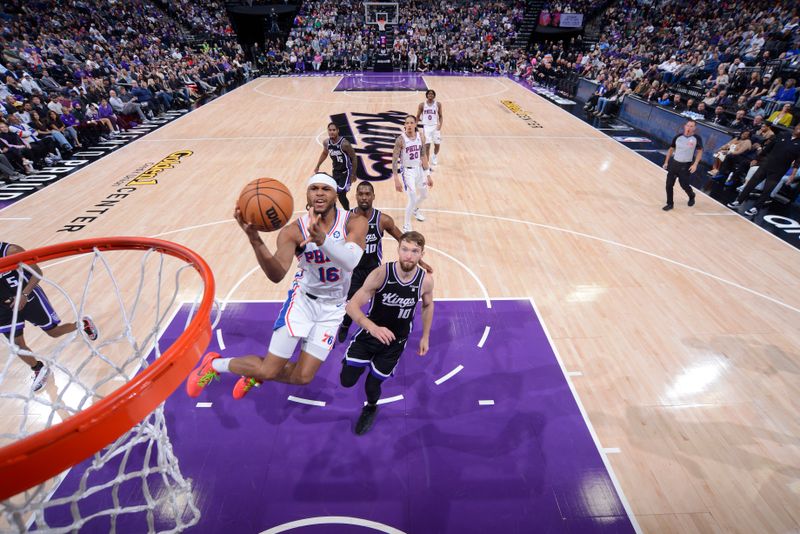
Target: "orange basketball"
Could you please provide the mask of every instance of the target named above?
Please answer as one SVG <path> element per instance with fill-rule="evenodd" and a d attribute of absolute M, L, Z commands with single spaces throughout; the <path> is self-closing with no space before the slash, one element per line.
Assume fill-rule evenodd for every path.
<path fill-rule="evenodd" d="M 293 211 L 293 199 L 287 187 L 279 181 L 271 178 L 259 178 L 252 181 L 245 186 L 240 194 L 237 204 L 244 220 L 248 223 L 254 225 L 259 231 L 275 231 L 284 226 L 291 218 Z"/>

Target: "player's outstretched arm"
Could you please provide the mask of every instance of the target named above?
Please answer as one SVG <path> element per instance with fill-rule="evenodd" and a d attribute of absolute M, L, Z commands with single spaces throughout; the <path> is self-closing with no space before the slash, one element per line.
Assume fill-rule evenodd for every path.
<path fill-rule="evenodd" d="M 394 238 L 399 243 L 400 239 L 402 235 L 402 231 L 398 228 L 392 217 L 385 213 L 381 212 L 380 223 L 381 221 L 381 230 L 384 231 Z M 420 260 L 419 264 L 428 274 L 433 274 L 433 268 L 423 260 Z"/>
<path fill-rule="evenodd" d="M 429 346 L 429 339 L 432 323 L 434 308 L 433 293 L 434 281 L 432 277 L 426 276 L 423 283 L 421 298 L 422 302 L 422 314 L 423 330 L 418 352 L 419 356 L 423 356 L 428 352 Z"/>
<path fill-rule="evenodd" d="M 418 124 L 419 123 L 421 119 L 423 112 L 423 103 L 419 103 L 416 116 L 416 120 Z"/>
<path fill-rule="evenodd" d="M 358 159 L 356 155 L 355 151 L 353 147 L 349 141 L 345 139 L 342 144 L 342 149 L 348 156 L 352 164 L 352 169 L 351 174 L 352 182 L 355 183 L 357 179 L 357 173 Z"/>
<path fill-rule="evenodd" d="M 429 170 L 429 163 L 427 150 L 422 150 L 420 155 L 422 166 L 424 170 Z M 424 131 L 422 128 L 419 133 L 422 145 L 422 147 L 426 147 L 428 144 Z"/>
<path fill-rule="evenodd" d="M 399 192 L 403 192 L 403 186 L 400 180 L 398 173 L 398 164 L 403 146 L 403 142 L 402 135 L 398 135 L 396 139 L 395 145 L 393 149 L 392 165 L 393 173 L 393 178 L 396 190 Z"/>
<path fill-rule="evenodd" d="M 257 261 L 269 280 L 276 283 L 283 279 L 291 266 L 295 250 L 302 240 L 302 236 L 298 227 L 294 222 L 281 229 L 278 235 L 275 254 L 271 252 L 263 241 L 258 231 L 251 225 L 243 220 L 240 210 L 237 207 L 233 215 L 248 238 L 250 243 L 253 248 Z"/>
<path fill-rule="evenodd" d="M 315 174 L 319 172 L 319 169 L 322 164 L 327 157 L 328 155 L 327 148 L 323 146 L 322 152 L 319 157 L 318 161 L 314 170 Z"/>
<path fill-rule="evenodd" d="M 340 265 L 346 270 L 351 271 L 357 266 L 364 252 L 366 236 L 368 225 L 366 218 L 359 216 L 350 216 L 347 223 L 347 234 L 345 242 L 335 241 L 326 237 L 320 248 L 327 256 Z"/>
<path fill-rule="evenodd" d="M 438 125 L 437 130 L 441 130 L 443 123 L 443 109 L 442 111 L 443 106 L 442 106 L 441 102 L 437 102 L 438 110 Z"/>
<path fill-rule="evenodd" d="M 371 320 L 363 313 L 362 309 L 374 296 L 377 290 L 384 284 L 387 274 L 387 270 L 386 266 L 380 266 L 373 270 L 367 277 L 363 285 L 354 295 L 346 305 L 346 312 L 353 320 L 357 324 L 371 335 L 384 344 L 389 345 L 395 338 L 394 334 L 387 328 L 378 325 Z"/>

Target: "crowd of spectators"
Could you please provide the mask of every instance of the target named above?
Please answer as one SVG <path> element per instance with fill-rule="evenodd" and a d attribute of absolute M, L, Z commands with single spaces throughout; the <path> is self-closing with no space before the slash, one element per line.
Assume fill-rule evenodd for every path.
<path fill-rule="evenodd" d="M 414 71 L 447 70 L 481 72 L 508 72 L 511 68 L 509 46 L 516 36 L 524 15 L 524 2 L 470 2 L 466 0 L 447 0 L 437 3 L 406 0 L 399 2 L 398 24 L 388 25 L 386 42 L 382 43 L 377 25 L 365 24 L 364 6 L 360 0 L 317 0 L 304 3 L 294 22 L 288 38 L 282 47 L 271 44 L 259 54 L 259 65 L 268 73 L 280 74 L 313 71 L 339 71 L 367 69 L 373 56 L 384 46 L 396 68 Z"/>
<path fill-rule="evenodd" d="M 622 0 L 604 13 L 605 32 L 594 51 L 581 56 L 574 67 L 577 74 L 602 82 L 601 92 L 633 93 L 651 102 L 721 126 L 738 128 L 743 121 L 751 124 L 754 116 L 763 115 L 765 121 L 787 127 L 796 122 L 798 92 L 793 72 L 800 74 L 800 31 L 797 11 L 779 3 L 768 7 L 755 3 L 736 1 L 717 3 L 690 3 L 674 0 L 654 4 L 636 0 Z M 596 115 L 603 112 L 595 108 Z"/>
<path fill-rule="evenodd" d="M 190 36 L 181 20 L 168 15 L 158 6 L 145 0 L 77 0 L 70 2 L 51 0 L 6 0 L 0 19 L 0 175 L 14 180 L 22 173 L 30 173 L 89 143 L 115 136 L 119 131 L 144 122 L 171 109 L 190 107 L 200 99 L 219 94 L 248 77 L 248 67 L 239 45 L 226 41 L 220 45 L 189 47 Z"/>
<path fill-rule="evenodd" d="M 158 0 L 170 15 L 190 29 L 193 35 L 210 35 L 220 37 L 232 37 L 234 33 L 227 14 L 224 2 L 217 0 Z"/>
<path fill-rule="evenodd" d="M 705 186 L 710 189 L 715 182 L 725 187 L 741 187 L 755 172 L 775 141 L 790 127 L 797 124 L 800 113 L 800 95 L 796 88 L 796 78 L 800 73 L 800 32 L 797 8 L 790 9 L 787 4 L 762 5 L 736 1 L 718 4 L 669 1 L 655 6 L 632 0 L 625 0 L 606 13 L 608 33 L 600 40 L 596 50 L 581 59 L 576 67 L 578 74 L 600 81 L 598 89 L 587 104 L 587 111 L 601 117 L 612 115 L 623 95 L 632 94 L 651 103 L 731 132 L 733 139 L 721 147 L 710 147 L 714 152 L 714 165 L 708 174 L 713 178 Z"/>

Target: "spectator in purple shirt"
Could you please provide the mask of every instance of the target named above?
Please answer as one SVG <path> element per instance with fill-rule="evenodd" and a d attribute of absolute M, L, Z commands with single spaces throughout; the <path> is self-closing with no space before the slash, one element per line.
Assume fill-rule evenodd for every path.
<path fill-rule="evenodd" d="M 69 139 L 73 147 L 83 147 L 78 138 L 77 132 L 74 127 L 67 125 L 59 116 L 56 112 L 51 110 L 48 114 L 49 124 L 51 130 L 56 130 Z M 73 121 L 74 117 L 72 117 Z"/>

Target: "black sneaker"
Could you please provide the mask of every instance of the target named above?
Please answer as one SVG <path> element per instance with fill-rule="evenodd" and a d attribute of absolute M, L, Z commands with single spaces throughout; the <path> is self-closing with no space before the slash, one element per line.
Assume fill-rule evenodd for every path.
<path fill-rule="evenodd" d="M 695 205 L 695 197 L 693 196 L 694 197 L 690 197 L 688 201 L 688 206 L 691 207 Z"/>
<path fill-rule="evenodd" d="M 373 426 L 377 411 L 377 406 L 367 404 L 363 409 L 356 424 L 355 431 L 356 435 L 362 435 L 368 432 L 371 428 Z"/>
<path fill-rule="evenodd" d="M 349 327 L 342 325 L 340 325 L 340 326 L 337 333 L 337 342 L 340 343 L 344 343 L 344 342 L 347 338 L 348 330 L 349 332 Z"/>
<path fill-rule="evenodd" d="M 668 211 L 673 209 L 673 204 L 667 204 L 661 209 L 664 211 Z"/>

